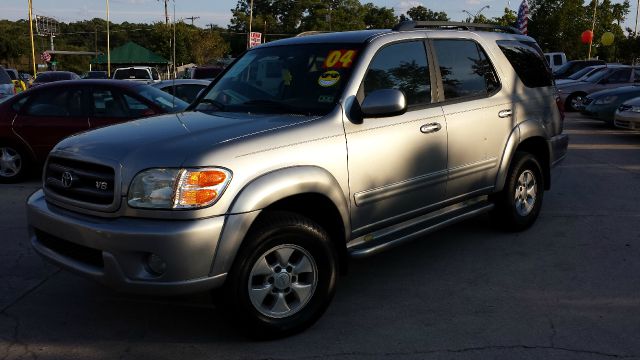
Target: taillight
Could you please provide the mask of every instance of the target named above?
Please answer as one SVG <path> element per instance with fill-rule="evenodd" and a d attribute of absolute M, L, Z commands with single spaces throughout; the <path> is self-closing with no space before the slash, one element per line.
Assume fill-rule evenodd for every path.
<path fill-rule="evenodd" d="M 556 87 L 554 85 L 554 95 L 556 103 L 557 106 L 561 117 L 561 120 L 564 121 L 565 116 L 564 105 L 561 100 L 559 93 Z"/>

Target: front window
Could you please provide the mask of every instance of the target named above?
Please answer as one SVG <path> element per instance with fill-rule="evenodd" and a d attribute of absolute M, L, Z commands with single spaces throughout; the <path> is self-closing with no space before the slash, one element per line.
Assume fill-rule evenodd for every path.
<path fill-rule="evenodd" d="M 350 76 L 362 45 L 344 44 L 313 44 L 278 46 L 259 48 L 249 51 L 232 66 L 200 100 L 194 108 L 200 111 L 219 111 L 265 113 L 327 114 L 335 107 Z"/>

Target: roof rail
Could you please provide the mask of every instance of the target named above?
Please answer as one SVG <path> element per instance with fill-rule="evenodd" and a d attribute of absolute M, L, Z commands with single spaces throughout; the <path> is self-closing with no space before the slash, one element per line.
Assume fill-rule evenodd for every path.
<path fill-rule="evenodd" d="M 518 30 L 509 26 L 496 25 L 490 24 L 481 24 L 461 22 L 435 21 L 419 21 L 405 20 L 393 27 L 392 31 L 408 31 L 418 29 L 431 29 L 470 30 L 493 31 L 515 34 L 523 34 Z"/>

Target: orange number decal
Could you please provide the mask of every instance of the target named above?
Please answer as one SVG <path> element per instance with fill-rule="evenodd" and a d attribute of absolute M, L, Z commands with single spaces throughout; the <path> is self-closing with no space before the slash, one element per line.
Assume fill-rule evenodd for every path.
<path fill-rule="evenodd" d="M 328 69 L 333 68 L 348 68 L 352 65 L 356 52 L 355 50 L 331 50 L 327 56 L 324 62 L 324 67 Z"/>

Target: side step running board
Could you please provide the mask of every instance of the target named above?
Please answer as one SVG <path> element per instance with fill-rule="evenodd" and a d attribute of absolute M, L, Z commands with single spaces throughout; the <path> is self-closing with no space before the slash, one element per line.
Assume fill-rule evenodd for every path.
<path fill-rule="evenodd" d="M 363 236 L 352 241 L 348 248 L 349 256 L 356 258 L 361 258 L 373 255 L 426 235 L 439 229 L 489 211 L 495 207 L 493 203 L 487 201 L 487 197 L 485 195 L 482 199 L 463 203 L 450 206 L 437 212 L 424 215 L 420 217 L 403 222 L 389 228 L 386 228 Z"/>

